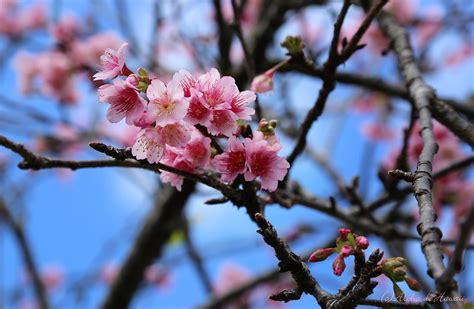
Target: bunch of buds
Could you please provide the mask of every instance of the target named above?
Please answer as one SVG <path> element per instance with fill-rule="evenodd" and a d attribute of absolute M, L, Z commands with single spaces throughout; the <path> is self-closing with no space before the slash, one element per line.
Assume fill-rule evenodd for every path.
<path fill-rule="evenodd" d="M 340 276 L 344 272 L 346 265 L 344 259 L 352 255 L 363 255 L 363 250 L 367 249 L 369 245 L 369 241 L 366 237 L 357 235 L 351 232 L 351 230 L 346 228 L 340 228 L 339 231 L 339 236 L 336 240 L 336 248 L 324 248 L 318 249 L 310 255 L 309 262 L 318 262 L 326 260 L 328 257 L 334 253 L 338 253 L 338 255 L 333 262 L 333 271 L 336 276 Z"/>
<path fill-rule="evenodd" d="M 278 124 L 277 120 L 273 120 L 275 119 L 269 121 L 264 118 L 259 122 L 258 130 L 260 131 L 267 137 L 275 135 L 275 130 Z"/>
<path fill-rule="evenodd" d="M 398 285 L 397 282 L 405 281 L 409 288 L 414 291 L 420 291 L 420 287 L 418 282 L 412 278 L 407 275 L 407 269 L 406 265 L 407 261 L 402 257 L 396 257 L 392 258 L 386 259 L 381 262 L 381 267 L 382 273 L 386 276 L 392 281 L 393 285 L 393 290 L 396 297 L 400 302 L 403 302 L 405 297 L 404 293 Z"/>

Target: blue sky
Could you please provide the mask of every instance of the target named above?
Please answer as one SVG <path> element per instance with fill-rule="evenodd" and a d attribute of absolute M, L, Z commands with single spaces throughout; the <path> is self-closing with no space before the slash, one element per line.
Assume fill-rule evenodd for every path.
<path fill-rule="evenodd" d="M 31 177 L 35 186 L 28 195 L 25 204 L 27 221 L 26 230 L 39 265 L 59 264 L 66 270 L 66 286 L 111 261 L 119 263 L 123 260 L 142 225 L 143 219 L 150 210 L 150 205 L 157 177 L 147 172 L 116 169 L 79 170 L 65 180 L 58 176 L 57 171 L 41 171 L 32 175 L 24 171 L 15 171 L 12 177 L 18 178 Z M 213 278 L 217 277 L 220 267 L 229 261 L 241 265 L 256 274 L 275 267 L 276 261 L 269 249 L 263 245 L 254 225 L 243 210 L 230 205 L 206 206 L 202 201 L 219 195 L 204 186 L 199 186 L 200 194 L 192 198 L 186 210 L 193 223 L 193 238 L 203 253 L 227 243 L 260 241 L 260 245 L 241 252 L 233 252 L 230 256 L 211 258 L 205 265 Z M 171 268 L 173 285 L 170 289 L 161 291 L 150 289 L 139 292 L 133 304 L 133 308 L 191 308 L 205 301 L 206 295 L 191 266 L 187 261 Z M 343 172 L 343 176 L 348 182 L 359 173 L 359 167 L 364 141 L 358 128 L 364 117 L 350 113 L 344 120 L 343 131 L 335 149 L 330 153 L 331 161 L 335 168 Z M 320 214 L 298 207 L 291 210 L 269 207 L 267 215 L 281 233 L 287 230 L 296 223 L 307 222 L 317 225 L 321 234 L 296 246 L 296 253 L 302 253 L 320 244 L 330 235 L 335 235 L 337 221 Z M 474 90 L 474 63 L 472 59 L 461 65 L 427 77 L 427 82 L 436 88 L 440 95 L 463 99 Z M 16 245 L 8 231 L 0 226 L 0 301 L 12 287 L 18 285 L 23 268 Z M 322 170 L 304 158 L 300 158 L 292 171 L 292 176 L 300 181 L 309 190 L 323 197 L 328 197 L 336 191 Z M 294 108 L 302 117 L 305 110 L 313 103 L 320 85 L 318 80 L 299 76 L 287 80 L 292 86 L 290 96 Z M 15 75 L 10 62 L 2 68 L 0 76 L 0 93 L 36 106 L 55 116 L 57 115 L 54 104 L 37 98 L 24 98 L 11 89 L 15 82 Z M 90 287 L 85 302 L 77 307 L 65 287 L 53 295 L 53 303 L 60 308 L 96 308 L 105 295 L 106 288 L 98 283 Z M 330 261 L 311 266 L 316 277 L 331 291 L 336 291 L 351 275 L 349 266 L 341 281 L 332 275 Z M 309 139 L 314 147 L 324 150 L 327 135 L 335 121 L 335 116 L 325 115 L 312 128 Z M 151 20 L 148 6 L 151 1 L 144 1 L 132 11 L 140 18 L 132 18 L 135 30 L 144 46 L 150 36 L 145 27 Z M 437 58 L 453 44 L 458 44 L 448 33 L 438 41 L 432 57 Z M 88 2 L 62 1 L 64 11 L 71 11 L 79 15 L 89 9 Z M 342 87 L 329 98 L 329 104 L 337 104 L 349 100 L 350 87 Z M 260 97 L 264 106 L 281 103 L 276 92 Z M 417 242 L 410 246 L 414 261 L 423 268 L 424 264 Z M 305 295 L 301 301 L 289 304 L 287 308 L 307 308 L 315 302 Z M 183 248 L 179 245 L 168 247 L 163 258 L 172 257 L 182 254 Z M 111 13 L 105 9 L 99 27 L 116 29 L 116 23 L 109 23 L 107 17 Z M 199 1 L 195 9 L 188 12 L 190 18 L 195 18 L 206 6 L 207 1 Z M 96 93 L 90 93 L 85 96 L 86 106 L 79 110 L 90 108 L 90 104 L 96 104 Z M 387 153 L 387 147 L 379 146 L 373 160 L 379 162 Z M 277 35 L 281 38 L 292 33 L 290 28 L 283 28 Z M 282 154 L 287 155 L 292 146 L 285 139 Z M 379 189 L 379 185 L 372 185 L 368 196 L 375 196 Z M 314 10 L 314 17 L 327 16 L 326 11 Z M 6 135 L 17 140 L 25 139 L 8 131 Z M 92 151 L 86 151 L 84 158 L 97 157 Z M 110 7 L 110 1 L 100 1 L 100 7 Z M 376 248 L 378 241 L 371 237 L 371 248 Z M 275 89 L 280 85 L 278 76 Z M 175 59 L 175 64 L 179 67 L 179 59 Z M 349 63 L 343 70 L 352 68 Z M 204 24 L 201 31 L 207 31 Z M 393 74 L 393 68 L 386 69 Z M 372 183 L 377 178 L 373 174 Z M 426 0 L 421 3 L 435 2 Z M 3 148 L 0 153 L 7 153 Z"/>

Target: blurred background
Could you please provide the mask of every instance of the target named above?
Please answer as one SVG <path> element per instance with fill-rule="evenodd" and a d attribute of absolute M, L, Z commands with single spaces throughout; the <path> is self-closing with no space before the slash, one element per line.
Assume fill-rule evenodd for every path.
<path fill-rule="evenodd" d="M 0 0 L 0 133 L 45 156 L 71 160 L 103 158 L 87 146 L 90 141 L 98 141 L 122 147 L 131 146 L 137 131 L 123 123 L 109 124 L 105 117 L 107 105 L 99 103 L 96 89 L 101 84 L 91 81 L 104 50 L 128 43 L 127 65 L 133 70 L 143 67 L 165 80 L 181 68 L 197 74 L 216 66 L 223 74 L 235 77 L 241 90 L 249 89 L 251 81 L 245 73 L 245 59 L 241 44 L 233 32 L 234 14 L 230 0 L 150 0 L 38 1 Z M 38 308 L 33 285 L 25 263 L 19 235 L 23 235 L 44 284 L 51 308 L 97 308 L 104 300 L 119 269 L 130 254 L 140 232 L 163 202 L 159 198 L 171 190 L 161 183 L 158 175 L 142 170 L 111 168 L 68 170 L 23 171 L 16 167 L 21 157 L 0 147 L 0 205 L 7 210 L 17 224 L 16 229 L 0 214 L 0 308 Z M 414 171 L 421 143 L 415 127 L 411 134 L 403 133 L 412 120 L 411 104 L 395 92 L 377 91 L 360 83 L 340 82 L 329 98 L 325 112 L 312 128 L 308 138 L 308 151 L 295 162 L 289 175 L 307 191 L 324 200 L 333 196 L 341 207 L 352 207 L 341 190 L 359 176 L 359 194 L 368 205 L 386 192 L 385 171 L 394 167 L 405 135 L 411 140 L 406 165 Z M 184 213 L 152 265 L 147 269 L 144 280 L 133 299 L 131 308 L 195 308 L 209 301 L 212 295 L 221 295 L 276 269 L 277 262 L 271 249 L 264 244 L 245 211 L 230 204 L 206 205 L 204 201 L 220 196 L 216 191 L 198 184 L 185 204 Z M 440 97 L 449 99 L 461 114 L 472 121 L 474 117 L 474 2 L 470 0 L 391 0 L 386 9 L 408 30 L 425 78 Z M 326 60 L 334 23 L 342 1 L 293 1 L 243 0 L 240 25 L 251 50 L 257 75 L 288 58 L 280 44 L 287 35 L 300 35 L 306 47 L 305 54 L 318 67 Z M 266 116 L 279 121 L 278 133 L 283 145 L 281 155 L 288 155 L 293 147 L 295 133 L 317 96 L 321 83 L 320 77 L 284 67 L 275 74 L 273 91 L 258 96 Z M 304 255 L 334 239 L 345 223 L 322 213 L 296 205 L 289 209 L 268 205 L 266 215 L 296 253 Z M 468 167 L 435 182 L 435 202 L 444 239 L 456 239 L 460 221 L 474 204 L 473 169 Z M 395 87 L 403 87 L 389 42 L 374 23 L 361 41 L 367 45 L 338 70 L 360 77 L 378 78 Z M 287 276 L 274 274 L 271 279 L 230 301 L 232 308 L 308 308 L 314 306 L 314 300 L 307 296 L 286 305 L 268 300 L 268 295 L 294 284 Z M 370 241 L 369 252 L 379 247 L 389 256 L 405 256 L 428 289 L 433 286 L 417 240 L 396 241 L 367 234 Z M 374 210 L 374 214 L 415 235 L 418 211 L 415 198 L 410 194 Z M 434 129 L 441 147 L 433 167 L 437 171 L 472 154 L 472 150 L 437 122 Z M 341 278 L 334 276 L 329 261 L 309 265 L 315 277 L 331 292 L 336 292 L 353 276 L 350 265 Z M 465 270 L 459 277 L 461 295 L 473 297 L 472 252 L 467 251 Z M 344 22 L 343 35 L 350 38 L 364 17 L 363 11 L 354 4 Z M 391 288 L 390 281 L 381 279 L 372 298 L 378 299 Z M 413 292 L 406 289 L 407 295 L 424 295 Z"/>

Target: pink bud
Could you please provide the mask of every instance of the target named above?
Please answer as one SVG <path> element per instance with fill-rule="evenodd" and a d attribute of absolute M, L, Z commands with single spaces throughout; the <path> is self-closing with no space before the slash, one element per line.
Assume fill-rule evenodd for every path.
<path fill-rule="evenodd" d="M 138 87 L 139 82 L 139 78 L 135 74 L 131 74 L 127 76 L 126 81 L 127 82 L 133 86 L 136 87 Z"/>
<path fill-rule="evenodd" d="M 351 230 L 347 228 L 343 228 L 339 229 L 339 231 L 340 238 L 342 241 L 346 241 L 347 240 L 347 236 L 350 232 L 351 234 Z"/>
<path fill-rule="evenodd" d="M 367 238 L 363 236 L 357 236 L 356 239 L 356 243 L 359 249 L 360 249 L 364 250 L 368 248 L 369 244 L 369 242 Z"/>
<path fill-rule="evenodd" d="M 308 262 L 318 262 L 326 260 L 331 254 L 335 252 L 335 249 L 333 248 L 321 248 L 323 249 L 318 249 L 310 255 Z"/>
<path fill-rule="evenodd" d="M 271 69 L 255 77 L 252 82 L 251 86 L 251 90 L 257 93 L 264 93 L 272 90 L 273 88 L 273 76 L 275 71 Z"/>
<path fill-rule="evenodd" d="M 352 254 L 353 250 L 353 248 L 352 247 L 348 245 L 344 245 L 341 249 L 341 252 L 340 253 L 344 258 L 347 257 Z"/>
<path fill-rule="evenodd" d="M 420 291 L 421 289 L 420 285 L 419 284 L 416 279 L 406 276 L 405 279 L 405 281 L 410 289 L 414 291 Z"/>
<path fill-rule="evenodd" d="M 345 264 L 344 259 L 342 255 L 338 255 L 334 261 L 333 264 L 333 273 L 337 276 L 341 276 L 341 275 L 345 269 L 346 265 Z"/>

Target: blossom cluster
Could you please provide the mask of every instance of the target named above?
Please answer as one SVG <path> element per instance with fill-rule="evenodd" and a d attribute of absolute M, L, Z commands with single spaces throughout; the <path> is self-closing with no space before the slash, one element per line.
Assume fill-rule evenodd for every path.
<path fill-rule="evenodd" d="M 202 75 L 196 76 L 184 70 L 175 73 L 169 81 L 163 81 L 153 76 L 141 67 L 136 75 L 125 65 L 125 44 L 117 50 L 108 49 L 101 58 L 101 71 L 94 75 L 95 80 L 113 79 L 112 83 L 100 86 L 98 90 L 99 101 L 111 104 L 106 116 L 110 122 L 115 123 L 124 119 L 128 125 L 140 128 L 132 148 L 132 154 L 139 160 L 146 160 L 150 163 L 161 163 L 191 173 L 202 173 L 208 171 L 218 171 L 221 175 L 221 181 L 232 182 L 241 174 L 247 182 L 260 178 L 262 188 L 271 191 L 277 190 L 278 181 L 284 178 L 289 167 L 288 162 L 277 154 L 281 147 L 274 133 L 276 122 L 263 120 L 258 131 L 244 136 L 242 129 L 244 120 L 250 120 L 255 111 L 249 106 L 255 101 L 256 95 L 251 91 L 240 91 L 231 76 L 221 76 L 217 69 L 212 69 Z M 164 171 L 161 175 L 162 181 L 181 189 L 183 177 Z M 226 151 L 220 153 L 220 146 L 210 146 L 219 139 L 226 139 L 228 146 Z"/>
<path fill-rule="evenodd" d="M 16 39 L 28 32 L 40 29 L 45 28 L 47 24 L 47 19 L 45 7 L 41 4 L 35 4 L 28 8 L 20 8 L 16 0 L 2 0 L 0 3 L 0 34 L 13 39 Z"/>
<path fill-rule="evenodd" d="M 37 92 L 45 96 L 53 98 L 62 104 L 70 105 L 77 103 L 79 99 L 79 95 L 77 82 L 79 78 L 85 72 L 96 70 L 99 64 L 98 60 L 100 56 L 107 47 L 117 48 L 120 44 L 120 40 L 116 34 L 111 32 L 100 33 L 89 36 L 85 36 L 85 28 L 72 16 L 63 16 L 56 24 L 52 25 L 49 29 L 51 35 L 55 40 L 53 48 L 40 53 L 32 53 L 21 51 L 16 57 L 15 62 L 15 66 L 19 74 L 20 91 L 24 94 L 31 94 Z"/>

